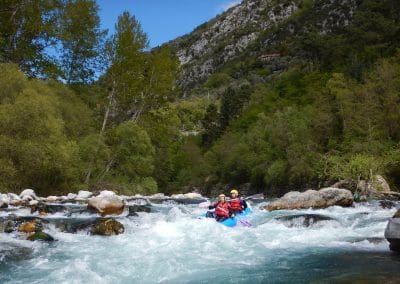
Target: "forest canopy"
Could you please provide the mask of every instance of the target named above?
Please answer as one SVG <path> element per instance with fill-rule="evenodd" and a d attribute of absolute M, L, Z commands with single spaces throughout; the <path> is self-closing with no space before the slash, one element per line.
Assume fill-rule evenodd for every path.
<path fill-rule="evenodd" d="M 328 185 L 340 180 L 369 180 L 372 174 L 382 174 L 396 190 L 400 185 L 400 56 L 398 37 L 400 31 L 399 4 L 392 1 L 363 1 L 349 25 L 328 33 L 319 33 L 310 29 L 288 39 L 282 34 L 283 28 L 276 27 L 277 39 L 284 38 L 284 42 L 276 43 L 289 62 L 280 72 L 273 72 L 254 55 L 265 47 L 254 44 L 251 49 L 223 66 L 195 89 L 183 92 L 179 87 L 180 66 L 173 49 L 166 45 L 149 50 L 147 35 L 134 15 L 124 12 L 118 17 L 113 34 L 101 29 L 96 0 L 5 0 L 0 11 L 0 192 L 17 191 L 24 188 L 33 188 L 43 195 L 58 194 L 85 189 L 111 189 L 123 194 L 176 193 L 197 190 L 207 193 L 226 186 L 250 185 L 250 192 L 264 191 L 270 194 L 281 194 L 289 190 Z M 287 21 L 294 26 L 301 26 L 312 13 L 313 2 Z"/>

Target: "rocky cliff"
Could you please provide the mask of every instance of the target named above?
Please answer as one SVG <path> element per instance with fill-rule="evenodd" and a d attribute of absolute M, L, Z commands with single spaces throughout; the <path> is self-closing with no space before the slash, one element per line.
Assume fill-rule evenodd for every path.
<path fill-rule="evenodd" d="M 300 34 L 314 30 L 321 34 L 328 33 L 349 24 L 359 1 L 353 0 L 286 0 L 282 1 L 270 0 L 243 0 L 241 4 L 231 8 L 222 14 L 198 27 L 191 33 L 167 43 L 172 47 L 180 61 L 182 68 L 181 86 L 186 90 L 190 89 L 203 82 L 213 73 L 229 62 L 245 54 L 255 57 L 264 62 L 283 55 L 298 56 L 289 50 L 292 40 Z"/>

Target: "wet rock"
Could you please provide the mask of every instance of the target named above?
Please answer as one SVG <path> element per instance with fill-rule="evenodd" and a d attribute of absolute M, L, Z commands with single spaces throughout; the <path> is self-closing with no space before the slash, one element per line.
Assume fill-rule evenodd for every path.
<path fill-rule="evenodd" d="M 302 193 L 298 192 L 290 192 L 286 194 L 281 198 L 268 204 L 265 208 L 270 211 L 285 209 L 289 209 L 290 210 L 294 209 L 317 208 L 325 208 L 336 205 L 345 207 L 353 205 L 353 196 L 351 191 L 345 189 L 333 188 L 325 188 L 318 191 L 312 190 L 308 190 Z"/>
<path fill-rule="evenodd" d="M 31 233 L 40 231 L 44 228 L 39 220 L 32 220 L 34 221 L 26 222 L 24 223 L 19 226 L 18 231 L 20 232 L 27 233 Z"/>
<path fill-rule="evenodd" d="M 67 199 L 72 200 L 77 198 L 77 194 L 71 193 L 70 192 L 67 196 Z"/>
<path fill-rule="evenodd" d="M 388 241 L 390 244 L 390 249 L 394 251 L 400 252 L 400 210 L 398 210 L 393 217 L 393 218 L 389 219 L 389 221 L 385 230 L 385 237 Z"/>
<path fill-rule="evenodd" d="M 388 200 L 381 200 L 379 203 L 382 208 L 385 209 L 391 209 L 397 205 L 392 201 Z"/>
<path fill-rule="evenodd" d="M 78 195 L 76 197 L 77 200 L 85 200 L 91 197 L 92 197 L 93 193 L 88 191 L 80 190 L 78 193 Z"/>
<path fill-rule="evenodd" d="M 28 204 L 30 205 L 28 206 L 34 206 L 39 204 L 39 201 L 37 200 L 30 200 Z"/>
<path fill-rule="evenodd" d="M 26 201 L 37 200 L 38 198 L 35 192 L 33 191 L 35 190 L 30 189 L 26 189 L 21 192 L 19 198 L 20 196 L 21 200 Z"/>
<path fill-rule="evenodd" d="M 17 195 L 13 193 L 8 193 L 7 195 L 10 201 L 9 200 L 9 204 L 14 206 L 18 206 L 22 204 L 22 202 L 21 198 Z"/>
<path fill-rule="evenodd" d="M 107 215 L 114 214 L 118 215 L 122 213 L 124 209 L 124 203 L 122 199 L 120 197 L 116 196 L 111 196 L 103 197 L 100 196 L 89 199 L 88 206 L 88 210 L 93 210 L 99 213 L 103 216 Z"/>
<path fill-rule="evenodd" d="M 91 233 L 92 235 L 96 235 L 109 236 L 122 234 L 124 231 L 124 226 L 119 222 L 113 219 L 109 218 L 107 219 L 103 219 L 99 220 L 93 225 L 91 229 Z"/>
<path fill-rule="evenodd" d="M 116 193 L 112 191 L 107 190 L 103 190 L 103 192 L 102 190 L 98 196 L 99 197 L 112 197 L 116 196 Z"/>
<path fill-rule="evenodd" d="M 284 216 L 275 218 L 275 220 L 283 221 L 284 225 L 288 227 L 309 227 L 322 221 L 329 221 L 336 220 L 330 217 L 318 214 L 299 214 L 297 215 Z"/>
<path fill-rule="evenodd" d="M 39 214 L 47 213 L 48 214 L 55 214 L 55 213 L 68 211 L 68 210 L 64 205 L 58 204 L 48 204 L 41 202 L 38 203 L 38 204 L 31 206 L 31 213 L 39 212 Z"/>
<path fill-rule="evenodd" d="M 0 267 L 2 262 L 6 263 L 9 261 L 18 261 L 25 260 L 31 258 L 33 251 L 33 249 L 28 247 L 24 247 L 18 246 L 16 244 L 4 242 L 0 242 Z"/>
<path fill-rule="evenodd" d="M 93 218 L 77 219 L 73 219 L 67 218 L 69 219 L 59 219 L 51 220 L 55 223 L 55 227 L 61 231 L 67 233 L 76 233 L 79 231 L 83 231 L 89 229 L 95 223 L 100 219 L 98 218 Z"/>
<path fill-rule="evenodd" d="M 0 200 L 0 209 L 4 209 L 8 208 L 8 204 L 2 200 Z"/>
<path fill-rule="evenodd" d="M 143 212 L 150 213 L 151 211 L 151 207 L 146 205 L 130 205 L 128 208 L 129 214 L 126 216 L 138 216 L 137 212 Z"/>
<path fill-rule="evenodd" d="M 50 242 L 54 241 L 54 238 L 48 234 L 44 232 L 40 231 L 39 231 L 32 234 L 27 237 L 27 240 L 34 241 L 39 241 Z"/>
<path fill-rule="evenodd" d="M 61 198 L 62 197 L 52 196 L 48 196 L 46 199 L 47 202 L 56 202 L 60 200 Z"/>

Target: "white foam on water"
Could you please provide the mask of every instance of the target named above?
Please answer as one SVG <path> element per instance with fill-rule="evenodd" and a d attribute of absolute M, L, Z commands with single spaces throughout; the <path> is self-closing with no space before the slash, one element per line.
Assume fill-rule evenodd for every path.
<path fill-rule="evenodd" d="M 367 238 L 383 238 L 383 233 L 388 219 L 396 209 L 386 210 L 372 204 L 359 205 L 350 208 L 334 207 L 318 210 L 303 210 L 272 212 L 261 210 L 259 206 L 253 206 L 254 212 L 248 219 L 254 225 L 249 228 L 240 226 L 229 228 L 217 223 L 212 219 L 197 219 L 204 210 L 195 205 L 170 205 L 162 204 L 155 207 L 161 209 L 155 213 L 139 213 L 139 217 L 119 218 L 125 227 L 125 234 L 111 237 L 91 236 L 84 233 L 74 234 L 62 233 L 52 225 L 48 231 L 57 241 L 52 244 L 39 243 L 20 240 L 14 235 L 0 234 L 0 243 L 8 243 L 33 248 L 34 252 L 32 257 L 12 265 L 0 274 L 0 282 L 13 283 L 28 281 L 33 283 L 193 283 L 214 281 L 221 282 L 245 283 L 253 279 L 257 282 L 264 282 L 273 271 L 288 271 L 296 260 L 301 263 L 310 253 L 319 253 L 334 252 L 338 250 L 355 251 L 388 251 L 388 243 L 384 240 L 371 243 Z M 273 219 L 277 216 L 286 216 L 298 214 L 318 214 L 335 219 L 320 221 L 306 228 L 300 224 L 289 228 L 285 222 Z"/>

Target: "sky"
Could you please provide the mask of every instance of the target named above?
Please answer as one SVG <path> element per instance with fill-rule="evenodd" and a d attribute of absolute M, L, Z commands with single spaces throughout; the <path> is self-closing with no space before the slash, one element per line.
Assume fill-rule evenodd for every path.
<path fill-rule="evenodd" d="M 154 47 L 180 36 L 190 32 L 199 25 L 211 19 L 225 10 L 239 3 L 242 0 L 97 0 L 100 8 L 100 15 L 103 28 L 113 32 L 115 24 L 119 15 L 126 10 L 133 14 L 138 19 L 142 26 L 143 31 L 148 35 L 150 42 L 150 47 Z"/>

